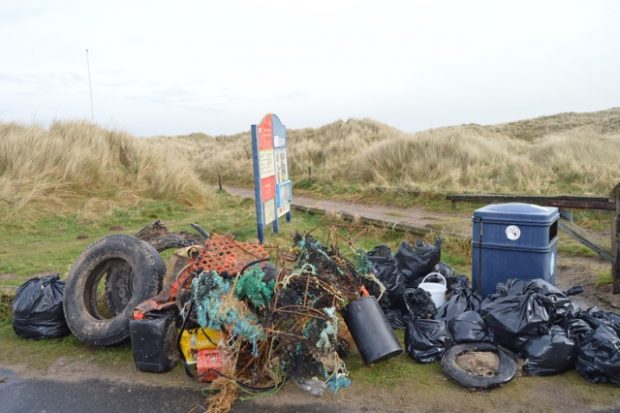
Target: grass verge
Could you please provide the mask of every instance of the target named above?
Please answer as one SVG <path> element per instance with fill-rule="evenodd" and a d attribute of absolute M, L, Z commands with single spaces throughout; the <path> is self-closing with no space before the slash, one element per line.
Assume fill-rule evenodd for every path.
<path fill-rule="evenodd" d="M 404 353 L 399 357 L 371 366 L 365 366 L 358 354 L 345 359 L 353 381 L 353 389 L 340 392 L 345 397 L 350 394 L 376 404 L 399 408 L 404 411 L 418 410 L 431 411 L 453 411 L 456 406 L 464 411 L 477 408 L 481 411 L 493 411 L 505 405 L 514 406 L 509 411 L 552 410 L 557 402 L 542 397 L 543 391 L 559 391 L 560 403 L 578 402 L 580 406 L 611 406 L 617 401 L 616 388 L 609 385 L 591 385 L 573 371 L 553 377 L 521 377 L 493 392 L 472 393 L 448 381 L 437 362 L 429 365 L 416 363 Z M 33 227 L 9 226 L 2 244 L 2 268 L 13 272 L 2 276 L 2 284 L 15 287 L 33 273 L 55 270 L 65 275 L 70 264 L 86 245 L 112 230 L 133 233 L 150 220 L 160 217 L 172 230 L 187 229 L 190 222 L 198 222 L 211 231 L 234 234 L 241 240 L 255 237 L 254 202 L 219 193 L 215 197 L 214 206 L 208 210 L 189 209 L 170 202 L 147 202 L 127 210 L 114 210 L 92 222 L 82 224 L 76 215 L 63 215 L 39 220 Z M 60 339 L 35 341 L 22 339 L 14 335 L 10 322 L 10 298 L 3 296 L 0 305 L 0 363 L 6 365 L 23 364 L 55 374 L 59 371 L 58 362 L 98 369 L 131 378 L 136 373 L 146 381 L 154 376 L 134 371 L 130 345 L 126 343 L 111 348 L 95 348 L 87 346 L 71 336 Z M 355 245 L 369 249 L 380 243 L 385 243 L 394 249 L 402 239 L 414 240 L 410 236 L 388 230 L 347 225 L 330 217 L 295 213 L 293 223 L 281 225 L 282 233 L 277 236 L 267 231 L 267 242 L 272 245 L 289 246 L 292 233 L 296 231 L 312 231 L 320 239 L 325 240 L 334 234 L 328 226 L 335 224 L 339 238 L 354 240 Z M 442 252 L 443 260 L 465 273 L 470 264 L 466 245 L 458 240 L 446 239 Z M 173 382 L 182 384 L 187 381 L 179 367 L 174 372 L 154 378 L 158 383 Z M 398 339 L 404 344 L 403 332 L 398 332 Z"/>
<path fill-rule="evenodd" d="M 252 200 L 236 198 L 225 193 L 218 193 L 214 196 L 213 205 L 208 210 L 190 208 L 168 201 L 145 201 L 130 209 L 115 209 L 88 222 L 82 222 L 77 214 L 58 215 L 40 219 L 33 225 L 17 223 L 5 226 L 4 235 L 0 241 L 0 290 L 3 294 L 0 309 L 0 343 L 6 350 L 0 354 L 0 361 L 15 360 L 23 347 L 32 348 L 31 357 L 36 354 L 38 362 L 45 364 L 45 359 L 51 360 L 64 354 L 76 354 L 97 361 L 130 359 L 130 349 L 126 345 L 107 349 L 90 349 L 72 337 L 34 342 L 20 339 L 13 334 L 10 325 L 10 303 L 17 287 L 35 274 L 50 272 L 59 272 L 63 278 L 67 275 L 71 264 L 86 247 L 100 237 L 113 233 L 134 233 L 153 219 L 162 219 L 171 230 L 190 230 L 189 223 L 198 222 L 210 232 L 231 233 L 241 240 L 253 239 L 256 235 L 254 204 Z M 380 243 L 385 243 L 395 250 L 402 239 L 413 241 L 415 237 L 383 229 L 346 224 L 334 217 L 294 212 L 293 223 L 281 225 L 281 233 L 276 235 L 267 230 L 267 244 L 286 248 L 290 246 L 292 235 L 297 231 L 313 231 L 314 235 L 325 242 L 336 234 L 342 240 L 351 240 L 355 246 L 369 250 Z M 443 259 L 458 270 L 466 271 L 467 261 L 460 253 L 461 246 L 456 242 L 447 241 L 443 247 Z M 350 252 L 344 248 L 343 254 Z"/>

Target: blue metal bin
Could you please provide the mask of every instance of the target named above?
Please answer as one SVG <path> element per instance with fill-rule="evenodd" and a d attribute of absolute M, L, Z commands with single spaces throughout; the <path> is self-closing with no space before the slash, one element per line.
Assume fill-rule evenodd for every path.
<path fill-rule="evenodd" d="M 472 279 L 474 289 L 485 296 L 496 291 L 496 284 L 511 278 L 526 279 L 542 278 L 555 285 L 556 263 L 559 213 L 558 208 L 519 203 L 505 203 L 488 205 L 475 211 L 473 215 L 472 262 Z"/>

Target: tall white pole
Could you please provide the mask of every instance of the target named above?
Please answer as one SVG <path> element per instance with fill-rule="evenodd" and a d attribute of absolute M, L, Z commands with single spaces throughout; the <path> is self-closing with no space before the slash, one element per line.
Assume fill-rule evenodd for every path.
<path fill-rule="evenodd" d="M 90 50 L 86 49 L 86 54 L 87 66 L 88 74 L 89 90 L 90 94 L 91 112 L 91 120 L 94 125 L 94 116 L 93 101 L 92 88 L 90 71 L 89 56 L 89 51 Z"/>

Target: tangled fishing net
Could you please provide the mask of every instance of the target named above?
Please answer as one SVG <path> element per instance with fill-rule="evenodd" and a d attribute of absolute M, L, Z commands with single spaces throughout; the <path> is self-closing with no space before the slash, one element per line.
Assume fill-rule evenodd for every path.
<path fill-rule="evenodd" d="M 383 285 L 377 280 L 363 251 L 353 251 L 351 260 L 342 256 L 336 246 L 327 248 L 308 234 L 295 234 L 293 248 L 278 256 L 278 271 L 269 271 L 264 263 L 255 263 L 230 277 L 205 268 L 191 267 L 196 272 L 191 284 L 191 299 L 194 304 L 193 314 L 183 314 L 194 318 L 199 326 L 219 330 L 223 336 L 217 347 L 226 357 L 225 367 L 209 389 L 217 393 L 209 397 L 208 412 L 219 413 L 229 411 L 239 392 L 254 394 L 258 392 L 276 392 L 289 377 L 301 387 L 315 394 L 321 394 L 325 388 L 335 392 L 351 385 L 345 363 L 338 354 L 344 336 L 348 333 L 339 313 L 352 301 L 369 294 L 379 297 L 384 291 Z"/>

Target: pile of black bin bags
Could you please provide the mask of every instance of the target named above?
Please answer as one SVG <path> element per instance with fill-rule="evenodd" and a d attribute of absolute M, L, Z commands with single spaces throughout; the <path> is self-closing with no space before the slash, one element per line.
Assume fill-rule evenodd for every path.
<path fill-rule="evenodd" d="M 413 246 L 403 241 L 395 255 L 384 245 L 377 246 L 368 254 L 377 275 L 387 289 L 380 302 L 391 327 L 405 330 L 405 346 L 410 356 L 422 364 L 440 360 L 446 350 L 455 344 L 487 342 L 509 349 L 524 360 L 523 372 L 530 375 L 548 375 L 560 373 L 575 367 L 579 373 L 593 383 L 610 382 L 620 386 L 620 315 L 593 307 L 584 311 L 569 300 L 569 294 L 580 293 L 579 287 L 565 293 L 542 279 L 526 280 L 513 279 L 497 285 L 496 293 L 483 299 L 469 287 L 465 276 L 455 274 L 451 268 L 440 261 L 440 240 L 433 245 L 417 241 Z M 439 272 L 446 278 L 448 287 L 447 302 L 437 309 L 427 292 L 417 288 L 422 278 L 430 272 Z"/>

